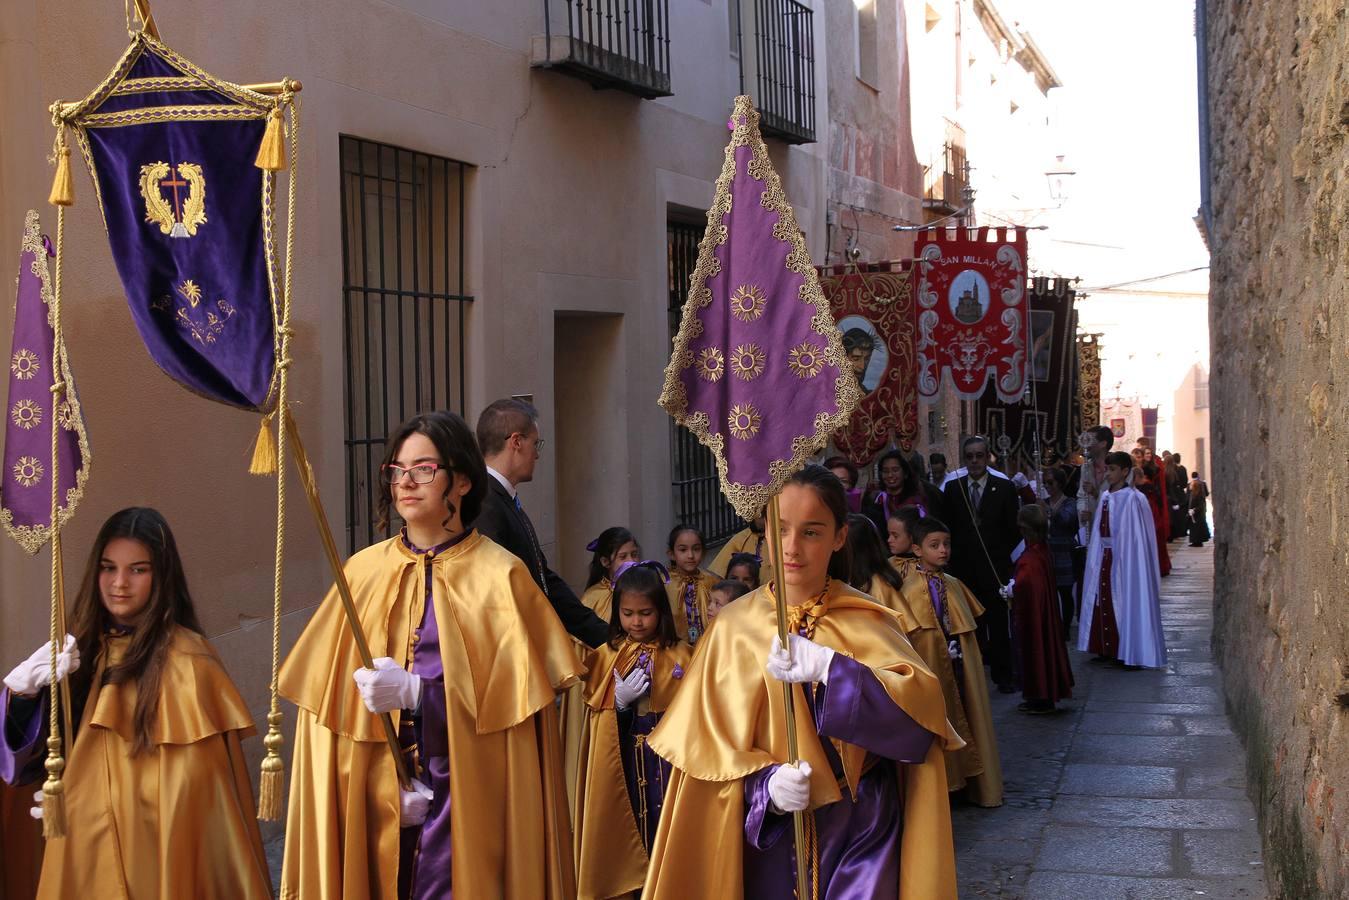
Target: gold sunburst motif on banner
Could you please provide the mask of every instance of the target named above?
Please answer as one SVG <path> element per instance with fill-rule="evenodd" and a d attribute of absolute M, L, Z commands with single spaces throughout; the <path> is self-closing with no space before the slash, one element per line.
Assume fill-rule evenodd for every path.
<path fill-rule="evenodd" d="M 35 377 L 41 366 L 39 358 L 35 352 L 25 348 L 21 348 L 13 354 L 11 365 L 11 371 L 15 378 L 22 380 L 29 380 Z"/>
<path fill-rule="evenodd" d="M 758 434 L 762 423 L 761 415 L 753 404 L 746 403 L 733 406 L 728 416 L 728 423 L 731 436 L 738 440 L 749 440 Z"/>
<path fill-rule="evenodd" d="M 795 346 L 789 351 L 788 368 L 798 377 L 804 379 L 816 377 L 822 370 L 824 363 L 823 352 L 813 344 L 807 341 Z"/>
<path fill-rule="evenodd" d="M 45 472 L 43 465 L 36 457 L 24 456 L 15 463 L 12 469 L 14 480 L 23 487 L 32 487 L 40 482 Z"/>
<path fill-rule="evenodd" d="M 764 372 L 765 355 L 762 349 L 756 344 L 750 343 L 736 348 L 732 356 L 730 366 L 735 375 L 745 381 L 750 381 Z"/>
<path fill-rule="evenodd" d="M 766 296 L 760 287 L 752 284 L 739 286 L 733 293 L 730 300 L 731 312 L 739 320 L 743 322 L 751 322 L 757 319 L 763 314 L 766 301 Z"/>
<path fill-rule="evenodd" d="M 708 382 L 715 383 L 721 379 L 725 372 L 724 357 L 720 348 L 714 347 L 707 347 L 700 352 L 695 364 L 698 376 Z"/>
<path fill-rule="evenodd" d="M 42 420 L 42 409 L 33 400 L 23 399 L 15 403 L 11 410 L 11 420 L 16 426 L 26 430 L 30 430 L 38 426 Z"/>

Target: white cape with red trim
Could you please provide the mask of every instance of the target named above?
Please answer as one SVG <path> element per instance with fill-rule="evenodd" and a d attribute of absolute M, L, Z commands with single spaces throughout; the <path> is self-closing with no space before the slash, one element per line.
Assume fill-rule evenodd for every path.
<path fill-rule="evenodd" d="M 1103 508 L 1109 502 L 1113 557 L 1111 575 L 1111 595 L 1120 638 L 1119 657 L 1125 664 L 1157 668 L 1166 664 L 1166 650 L 1160 612 L 1160 573 L 1155 530 L 1151 509 L 1145 496 L 1135 488 L 1127 486 L 1116 492 L 1103 491 L 1092 523 L 1086 563 L 1079 631 L 1078 650 L 1087 651 L 1097 599 L 1103 550 L 1099 527 Z"/>

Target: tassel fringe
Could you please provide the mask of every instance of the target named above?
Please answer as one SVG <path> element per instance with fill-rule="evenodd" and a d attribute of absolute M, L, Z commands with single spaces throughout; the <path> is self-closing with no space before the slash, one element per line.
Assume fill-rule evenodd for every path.
<path fill-rule="evenodd" d="M 70 149 L 62 143 L 57 152 L 57 164 L 51 191 L 49 195 L 49 203 L 55 206 L 69 206 L 74 204 L 73 178 L 71 173 L 70 156 Z"/>
<path fill-rule="evenodd" d="M 268 114 L 266 127 L 255 163 L 256 167 L 268 171 L 282 171 L 288 167 L 285 148 L 283 114 L 280 107 L 274 107 Z"/>
<path fill-rule="evenodd" d="M 248 470 L 250 474 L 262 476 L 273 475 L 277 473 L 277 445 L 271 427 L 274 415 L 268 414 L 262 418 L 258 435 L 255 443 L 251 462 Z"/>
<path fill-rule="evenodd" d="M 278 821 L 282 816 L 284 785 L 284 761 L 279 753 L 285 741 L 280 729 L 282 715 L 279 711 L 268 715 L 269 727 L 263 742 L 267 752 L 261 764 L 261 771 L 257 819 L 264 821 Z"/>
<path fill-rule="evenodd" d="M 66 810 L 64 800 L 64 785 L 61 777 L 65 766 L 65 761 L 61 754 L 60 737 L 49 738 L 49 754 L 44 766 L 49 776 L 43 785 L 43 833 L 45 839 L 64 838 L 67 832 Z"/>

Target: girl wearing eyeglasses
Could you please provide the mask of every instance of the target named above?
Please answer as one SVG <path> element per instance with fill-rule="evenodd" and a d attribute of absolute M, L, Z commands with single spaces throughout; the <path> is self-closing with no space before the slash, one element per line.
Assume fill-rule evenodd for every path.
<path fill-rule="evenodd" d="M 564 898 L 575 894 L 555 694 L 576 681 L 581 669 L 567 633 L 522 561 L 471 528 L 487 490 L 487 472 L 473 436 L 460 416 L 435 411 L 410 418 L 390 439 L 381 472 L 385 486 L 378 508 L 385 525 L 395 512 L 404 525 L 398 535 L 353 555 L 345 569 L 374 658 L 372 669 L 363 667 L 335 589 L 322 602 L 281 671 L 281 693 L 299 706 L 282 883 L 283 897 L 425 899 L 445 897 Z M 401 722 L 399 733 L 412 783 L 401 788 L 379 718 L 388 712 Z"/>

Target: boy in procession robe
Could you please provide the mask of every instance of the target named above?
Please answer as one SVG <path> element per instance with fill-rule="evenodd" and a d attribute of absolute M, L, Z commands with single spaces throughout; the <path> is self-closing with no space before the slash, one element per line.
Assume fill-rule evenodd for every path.
<path fill-rule="evenodd" d="M 682 687 L 649 740 L 653 750 L 673 765 L 643 898 L 650 900 L 792 897 L 795 852 L 790 813 L 807 810 L 816 848 L 805 861 L 820 898 L 893 897 L 903 900 L 945 900 L 956 896 L 953 843 L 943 753 L 962 744 L 947 720 L 940 684 L 906 641 L 895 615 L 838 579 L 846 533 L 847 500 L 837 476 L 812 464 L 791 478 L 780 494 L 782 540 L 791 645 L 791 659 L 777 641 L 774 584 L 769 584 L 723 609 L 695 655 Z M 801 764 L 788 765 L 783 681 L 793 684 Z"/>
<path fill-rule="evenodd" d="M 375 660 L 373 669 L 363 668 L 336 590 L 325 598 L 281 669 L 280 692 L 298 706 L 281 898 L 371 900 L 496 897 L 514 900 L 559 900 L 576 896 L 555 695 L 576 681 L 582 669 L 558 616 L 522 561 L 471 527 L 488 487 L 488 474 L 468 426 L 454 413 L 435 412 L 410 418 L 390 439 L 381 471 L 386 490 L 379 500 L 382 518 L 394 507 L 406 525 L 399 535 L 356 553 L 345 565 L 352 593 Z M 414 782 L 402 791 L 378 716 L 387 711 L 402 717 L 401 736 Z"/>
<path fill-rule="evenodd" d="M 1018 512 L 1018 525 L 1025 541 L 1025 550 L 1016 561 L 1012 579 L 1005 594 L 1012 603 L 1012 615 L 1021 661 L 1023 703 L 1018 707 L 1021 711 L 1033 714 L 1054 713 L 1058 700 L 1070 697 L 1073 679 L 1064 640 L 1064 629 L 1059 608 L 1054 567 L 1048 542 L 1048 522 L 1044 507 L 1037 504 L 1024 507 Z"/>
<path fill-rule="evenodd" d="M 1134 464 L 1131 456 L 1122 452 L 1113 452 L 1105 458 L 1107 489 L 1101 494 L 1093 521 L 1087 557 L 1079 629 L 1078 650 L 1095 652 L 1098 659 L 1119 660 L 1128 668 L 1165 666 L 1166 654 L 1160 614 L 1160 581 L 1155 524 L 1147 499 L 1127 482 Z"/>

